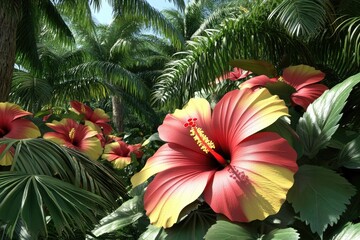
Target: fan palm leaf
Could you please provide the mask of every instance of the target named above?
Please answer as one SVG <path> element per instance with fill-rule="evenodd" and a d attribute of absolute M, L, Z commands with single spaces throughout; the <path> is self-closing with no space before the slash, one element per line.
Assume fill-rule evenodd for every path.
<path fill-rule="evenodd" d="M 98 217 L 104 214 L 106 208 L 110 206 L 109 202 L 97 195 L 52 177 L 44 175 L 37 175 L 20 172 L 0 172 L 0 219 L 6 223 L 6 232 L 9 237 L 12 238 L 16 226 L 21 222 L 25 225 L 32 238 L 37 240 L 39 236 L 47 237 L 46 217 L 50 216 L 56 228 L 58 235 L 71 235 L 74 228 L 79 229 L 84 232 L 93 224 L 96 223 Z"/>
<path fill-rule="evenodd" d="M 45 175 L 57 178 L 65 182 L 67 182 L 101 196 L 114 205 L 119 198 L 126 197 L 126 192 L 122 182 L 116 176 L 112 171 L 99 162 L 90 160 L 88 158 L 74 150 L 62 147 L 50 141 L 40 138 L 36 139 L 17 140 L 13 139 L 0 139 L 0 144 L 6 144 L 7 148 L 2 155 L 9 151 L 15 151 L 11 171 L 21 172 L 36 175 Z M 14 150 L 9 148 L 14 146 Z"/>

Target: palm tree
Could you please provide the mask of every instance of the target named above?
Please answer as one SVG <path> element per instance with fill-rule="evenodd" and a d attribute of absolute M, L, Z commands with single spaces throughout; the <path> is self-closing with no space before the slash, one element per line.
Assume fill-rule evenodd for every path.
<path fill-rule="evenodd" d="M 89 28 L 94 27 L 90 10 L 91 6 L 98 10 L 101 5 L 101 1 L 97 0 L 91 1 L 82 1 L 62 0 L 57 1 L 43 0 L 28 1 L 24 0 L 5 0 L 0 2 L 0 27 L 2 31 L 0 38 L 0 52 L 2 53 L 0 57 L 0 101 L 7 101 L 9 96 L 13 70 L 16 55 L 22 60 L 29 61 L 36 70 L 41 72 L 41 67 L 36 45 L 38 41 L 38 37 L 41 30 L 45 26 L 53 32 L 53 36 L 67 43 L 74 43 L 74 37 L 67 24 L 68 21 L 76 21 L 84 27 Z M 176 37 L 161 14 L 153 8 L 145 1 L 141 0 L 133 1 L 120 1 L 108 0 L 118 14 L 122 14 L 134 11 L 138 14 L 146 17 L 148 24 L 163 32 L 168 36 L 172 36 L 173 41 L 180 45 L 183 43 Z M 175 4 L 180 7 L 184 6 L 184 0 L 174 0 Z M 65 19 L 64 14 L 67 16 Z"/>
<path fill-rule="evenodd" d="M 344 1 L 287 1 L 271 0 L 273 1 L 243 1 L 237 7 L 244 10 L 238 12 L 238 16 L 224 19 L 221 25 L 205 31 L 205 35 L 194 37 L 187 43 L 187 48 L 181 54 L 180 58 L 172 62 L 159 79 L 154 95 L 154 101 L 162 104 L 169 109 L 181 107 L 198 90 L 211 88 L 211 82 L 225 71 L 230 70 L 230 61 L 234 59 L 255 59 L 269 61 L 279 69 L 294 64 L 302 63 L 312 65 L 321 69 L 334 79 L 331 85 L 343 79 L 356 73 L 359 68 L 359 47 L 358 12 L 351 11 L 351 7 Z M 358 1 L 351 1 L 351 4 L 358 4 Z"/>
<path fill-rule="evenodd" d="M 112 106 L 113 122 L 117 130 L 121 133 L 124 129 L 124 116 L 125 106 L 129 107 L 143 117 L 149 122 L 158 123 L 158 119 L 154 111 L 148 102 L 150 90 L 153 84 L 153 77 L 144 81 L 146 75 L 153 74 L 155 69 L 161 69 L 165 62 L 169 61 L 169 56 L 160 52 L 158 46 L 164 47 L 167 43 L 153 36 L 144 35 L 140 34 L 143 27 L 138 17 L 118 16 L 114 20 L 110 26 L 98 26 L 98 32 L 91 32 L 79 31 L 80 44 L 87 57 L 86 61 L 70 70 L 82 78 L 87 77 L 98 79 L 104 83 L 110 91 Z"/>
<path fill-rule="evenodd" d="M 40 69 L 36 44 L 41 29 L 45 26 L 52 32 L 54 36 L 65 42 L 70 43 L 74 42 L 74 37 L 65 20 L 60 14 L 66 11 L 72 20 L 79 20 L 79 15 L 84 26 L 88 26 L 91 19 L 91 15 L 88 2 L 84 1 L 76 2 L 66 0 L 57 2 L 56 5 L 53 1 L 45 0 L 38 0 L 32 1 L 18 0 L 14 1 L 6 0 L 0 2 L 0 26 L 2 30 L 2 34 L 0 38 L 0 49 L 1 53 L 0 68 L 0 77 L 1 81 L 0 90 L 0 101 L 7 101 L 10 91 L 13 68 L 15 61 L 15 54 L 20 59 L 25 60 L 30 62 L 34 68 Z M 99 7 L 99 1 L 90 1 L 95 7 Z"/>

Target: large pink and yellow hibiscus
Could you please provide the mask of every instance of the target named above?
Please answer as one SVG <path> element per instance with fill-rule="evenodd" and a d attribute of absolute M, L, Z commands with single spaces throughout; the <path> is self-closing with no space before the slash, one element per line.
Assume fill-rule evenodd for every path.
<path fill-rule="evenodd" d="M 48 132 L 44 134 L 43 138 L 55 142 L 60 145 L 80 151 L 88 157 L 93 160 L 97 160 L 102 153 L 103 149 L 101 145 L 101 142 L 97 136 L 99 133 L 88 126 L 80 124 L 73 120 L 74 119 L 64 118 L 60 122 L 55 120 L 51 123 L 46 123 L 47 126 L 54 130 L 54 132 Z"/>
<path fill-rule="evenodd" d="M 293 184 L 293 176 L 298 168 L 296 162 L 297 154 L 287 142 L 276 133 L 270 132 L 260 132 L 281 117 L 288 115 L 284 101 L 275 96 L 271 95 L 267 89 L 260 89 L 256 91 L 248 89 L 230 91 L 218 102 L 212 111 L 209 103 L 204 99 L 191 99 L 184 108 L 166 116 L 163 123 L 158 129 L 160 138 L 166 142 L 146 163 L 143 169 L 132 177 L 131 181 L 134 187 L 147 180 L 150 176 L 157 174 L 146 190 L 144 198 L 144 206 L 152 224 L 164 227 L 170 227 L 177 222 L 180 212 L 188 205 L 199 198 L 203 198 L 215 212 L 222 214 L 233 221 L 247 222 L 257 219 L 263 219 L 270 215 L 278 212 L 286 197 L 287 192 Z"/>
<path fill-rule="evenodd" d="M 264 75 L 257 76 L 250 79 L 241 84 L 239 88 L 251 88 L 253 89 L 261 87 L 265 87 L 269 89 L 272 93 L 278 95 L 285 100 L 288 100 L 292 105 L 296 105 L 301 106 L 304 110 L 326 90 L 328 89 L 325 85 L 317 83 L 324 79 L 325 75 L 323 72 L 312 67 L 305 65 L 297 65 L 288 67 L 283 70 L 282 76 L 275 78 L 270 78 Z"/>
<path fill-rule="evenodd" d="M 0 138 L 24 139 L 29 138 L 36 138 L 40 136 L 40 132 L 38 128 L 34 123 L 27 119 L 24 119 L 23 117 L 32 115 L 31 113 L 26 111 L 22 109 L 17 105 L 12 103 L 6 102 L 0 102 Z M 12 164 L 12 156 L 11 151 L 8 151 L 2 159 L 0 159 L 0 165 L 6 166 Z M 0 155 L 6 147 L 5 145 L 0 145 Z"/>
<path fill-rule="evenodd" d="M 72 108 L 70 110 L 80 115 L 83 115 L 85 121 L 85 125 L 89 125 L 91 127 L 95 129 L 100 133 L 106 134 L 107 135 L 111 133 L 112 129 L 112 128 L 108 122 L 110 122 L 110 120 L 109 116 L 105 113 L 103 109 L 97 108 L 93 110 L 88 106 L 80 102 L 76 101 L 71 101 L 70 104 Z"/>

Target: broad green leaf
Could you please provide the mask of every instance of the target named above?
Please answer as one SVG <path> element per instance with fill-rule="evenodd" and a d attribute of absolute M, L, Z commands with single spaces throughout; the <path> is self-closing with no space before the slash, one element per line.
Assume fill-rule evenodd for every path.
<path fill-rule="evenodd" d="M 207 240 L 256 240 L 257 238 L 256 234 L 252 232 L 246 228 L 240 225 L 230 222 L 222 220 L 217 220 L 216 224 L 212 225 L 206 234 L 204 239 Z"/>
<path fill-rule="evenodd" d="M 342 150 L 345 146 L 347 144 L 354 139 L 359 136 L 359 133 L 355 132 L 357 131 L 353 131 L 343 128 L 344 127 L 339 127 L 338 129 L 332 137 L 331 141 L 329 143 L 328 147 L 330 147 L 336 149 Z"/>
<path fill-rule="evenodd" d="M 113 212 L 107 216 L 100 220 L 100 224 L 96 226 L 92 233 L 97 237 L 103 234 L 112 232 L 120 230 L 124 227 L 129 225 L 137 221 L 140 217 L 144 216 L 144 212 L 143 205 L 142 196 L 136 196 L 131 199 L 125 202 L 117 209 Z"/>
<path fill-rule="evenodd" d="M 160 228 L 150 224 L 147 228 L 147 230 L 141 234 L 141 236 L 137 239 L 140 240 L 163 240 L 165 239 L 167 235 L 163 228 Z"/>
<path fill-rule="evenodd" d="M 98 214 L 104 214 L 104 210 L 110 206 L 109 202 L 99 196 L 52 177 L 43 175 L 34 175 L 18 172 L 0 172 L 0 221 L 7 222 L 7 235 L 12 238 L 15 228 L 21 221 L 26 227 L 31 236 L 36 239 L 38 235 L 47 236 L 47 226 L 45 223 L 45 217 L 50 216 L 59 235 L 65 234 L 66 235 L 72 234 L 75 229 L 85 232 L 90 226 L 96 222 Z"/>
<path fill-rule="evenodd" d="M 299 213 L 300 219 L 310 225 L 311 231 L 320 235 L 325 231 L 328 225 L 332 225 L 337 222 L 341 215 L 346 209 L 346 205 L 350 203 L 350 199 L 356 192 L 354 187 L 344 178 L 332 170 L 317 166 L 303 165 L 299 169 L 295 176 L 295 181 L 293 187 L 288 191 L 287 199 L 292 205 L 295 211 Z"/>
<path fill-rule="evenodd" d="M 360 223 L 355 224 L 349 223 L 343 227 L 339 233 L 335 234 L 331 240 L 355 240 L 360 238 Z"/>
<path fill-rule="evenodd" d="M 237 67 L 254 73 L 257 75 L 265 75 L 269 77 L 273 77 L 277 75 L 277 73 L 275 67 L 270 63 L 265 61 L 259 60 L 239 59 L 234 60 L 230 61 L 230 65 L 233 67 Z"/>
<path fill-rule="evenodd" d="M 216 221 L 216 214 L 206 205 L 200 205 L 197 209 L 192 211 L 183 219 L 170 228 L 165 230 L 167 234 L 166 239 L 171 240 L 178 240 L 199 239 L 203 239 L 203 238 L 208 230 Z"/>
<path fill-rule="evenodd" d="M 332 136 L 336 131 L 338 127 L 338 123 L 342 116 L 341 112 L 352 89 L 356 84 L 360 82 L 360 73 L 359 73 L 338 84 L 331 89 L 326 91 L 308 107 L 302 118 L 300 118 L 296 130 L 300 138 L 303 142 L 304 148 L 304 154 L 311 158 L 313 158 L 319 151 L 327 146 Z"/>
<path fill-rule="evenodd" d="M 360 169 L 360 136 L 357 137 L 357 138 L 351 141 L 347 144 L 344 147 L 340 153 L 340 154 L 339 158 L 343 165 L 344 166 L 348 168 L 356 169 Z"/>
<path fill-rule="evenodd" d="M 284 229 L 277 229 L 273 230 L 269 233 L 262 237 L 261 236 L 261 240 L 298 240 L 300 236 L 299 235 L 295 229 L 291 228 L 288 228 Z"/>

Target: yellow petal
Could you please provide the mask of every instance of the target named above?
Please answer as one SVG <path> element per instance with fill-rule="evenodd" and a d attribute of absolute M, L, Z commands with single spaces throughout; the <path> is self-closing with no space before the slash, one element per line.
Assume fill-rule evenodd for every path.
<path fill-rule="evenodd" d="M 244 212 L 249 221 L 255 220 L 257 219 L 262 220 L 269 216 L 277 213 L 284 202 L 288 191 L 292 186 L 294 182 L 294 177 L 293 179 L 294 172 L 286 168 L 278 166 L 258 163 L 252 163 L 257 165 L 250 168 L 261 174 L 250 171 L 245 171 L 252 184 L 244 188 L 245 194 L 241 199 L 241 203 Z"/>

